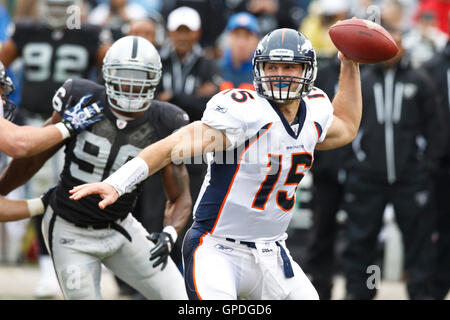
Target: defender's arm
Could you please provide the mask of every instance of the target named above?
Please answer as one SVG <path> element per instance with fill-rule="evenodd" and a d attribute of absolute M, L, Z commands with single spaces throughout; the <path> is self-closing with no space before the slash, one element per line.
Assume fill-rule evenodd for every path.
<path fill-rule="evenodd" d="M 12 160 L 0 176 L 0 195 L 6 195 L 13 190 L 27 182 L 44 164 L 52 156 L 62 147 L 63 143 L 56 140 L 52 148 L 36 150 L 41 153 L 38 153 L 28 157 Z M 57 123 L 61 120 L 61 116 L 58 113 L 54 112 L 51 118 L 48 119 L 44 124 L 44 128 L 35 128 L 39 130 L 46 129 L 52 126 L 53 123 Z"/>

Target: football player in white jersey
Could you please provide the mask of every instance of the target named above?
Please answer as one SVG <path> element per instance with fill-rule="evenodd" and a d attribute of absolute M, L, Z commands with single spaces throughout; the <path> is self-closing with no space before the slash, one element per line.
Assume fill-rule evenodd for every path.
<path fill-rule="evenodd" d="M 71 199 L 77 200 L 89 194 L 99 194 L 103 200 L 98 204 L 101 209 L 113 203 L 133 186 L 171 162 L 176 162 L 194 155 L 207 154 L 209 169 L 194 209 L 194 223 L 186 235 L 183 245 L 185 285 L 190 299 L 318 299 L 317 292 L 285 246 L 286 233 L 295 201 L 295 191 L 304 174 L 312 165 L 314 149 L 333 149 L 349 143 L 355 138 L 361 120 L 362 104 L 359 65 L 339 52 L 341 67 L 338 91 L 332 103 L 323 91 L 313 86 L 316 74 L 316 56 L 310 41 L 300 33 L 291 29 L 278 29 L 269 33 L 260 41 L 253 59 L 254 86 L 256 91 L 234 89 L 218 93 L 208 102 L 202 120 L 192 123 L 166 138 L 144 149 L 140 154 L 102 182 L 78 186 L 71 190 Z"/>

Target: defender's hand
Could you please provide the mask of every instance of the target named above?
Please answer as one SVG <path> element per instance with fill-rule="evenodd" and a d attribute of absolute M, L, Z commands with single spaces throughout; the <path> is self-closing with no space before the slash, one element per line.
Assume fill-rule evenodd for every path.
<path fill-rule="evenodd" d="M 171 235 L 169 233 L 163 232 L 159 233 L 155 232 L 146 237 L 147 239 L 155 243 L 155 247 L 150 251 L 151 256 L 150 257 L 150 261 L 157 259 L 153 266 L 155 268 L 161 264 L 163 264 L 161 270 L 164 270 L 168 262 L 169 255 L 174 245 L 174 242 Z"/>
<path fill-rule="evenodd" d="M 110 185 L 104 182 L 96 182 L 98 183 L 93 183 L 80 185 L 75 187 L 68 192 L 72 194 L 69 198 L 72 200 L 78 200 L 87 196 L 87 195 L 98 194 L 103 200 L 98 204 L 99 208 L 103 210 L 106 207 L 116 202 L 119 196 L 118 192 Z"/>
<path fill-rule="evenodd" d="M 90 103 L 91 94 L 82 97 L 77 103 L 74 107 L 65 110 L 61 121 L 66 127 L 69 131 L 70 135 L 72 136 L 82 131 L 88 127 L 96 122 L 100 121 L 103 117 L 102 111 L 103 107 L 100 101 L 95 102 L 91 104 Z M 66 107 L 70 106 L 71 98 L 70 98 L 66 105 Z"/>

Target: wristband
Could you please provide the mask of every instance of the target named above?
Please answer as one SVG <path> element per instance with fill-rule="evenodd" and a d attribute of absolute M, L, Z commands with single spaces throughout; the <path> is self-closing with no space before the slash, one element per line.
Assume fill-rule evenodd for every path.
<path fill-rule="evenodd" d="M 167 233 L 171 235 L 173 242 L 175 243 L 177 239 L 177 232 L 175 228 L 173 226 L 169 225 L 169 226 L 164 227 L 162 231 Z"/>
<path fill-rule="evenodd" d="M 130 190 L 134 185 L 138 184 L 144 180 L 148 177 L 148 167 L 147 163 L 141 157 L 136 157 L 126 163 L 106 179 L 102 181 L 112 186 L 118 193 L 119 197 Z"/>
<path fill-rule="evenodd" d="M 55 126 L 60 132 L 62 136 L 63 140 L 64 140 L 70 137 L 71 136 L 69 131 L 67 127 L 61 122 L 55 124 Z"/>
<path fill-rule="evenodd" d="M 36 198 L 25 201 L 27 202 L 28 209 L 31 217 L 42 214 L 45 212 L 45 208 L 41 198 Z"/>

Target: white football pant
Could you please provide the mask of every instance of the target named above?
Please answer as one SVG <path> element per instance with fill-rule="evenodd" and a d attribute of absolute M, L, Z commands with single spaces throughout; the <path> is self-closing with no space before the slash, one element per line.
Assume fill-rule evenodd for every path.
<path fill-rule="evenodd" d="M 54 214 L 50 206 L 45 214 L 42 227 L 46 244 L 52 256 L 59 283 L 66 299 L 101 299 L 100 280 L 102 263 L 117 276 L 135 289 L 148 299 L 187 299 L 183 278 L 180 272 L 170 257 L 165 269 L 161 271 L 162 264 L 153 269 L 153 261 L 149 261 L 150 251 L 155 245 L 145 237 L 149 234 L 142 225 L 130 214 L 122 221 L 116 222 L 127 231 L 132 238 L 131 242 L 122 234 L 114 229 L 104 229 L 80 228 L 58 216 Z"/>

